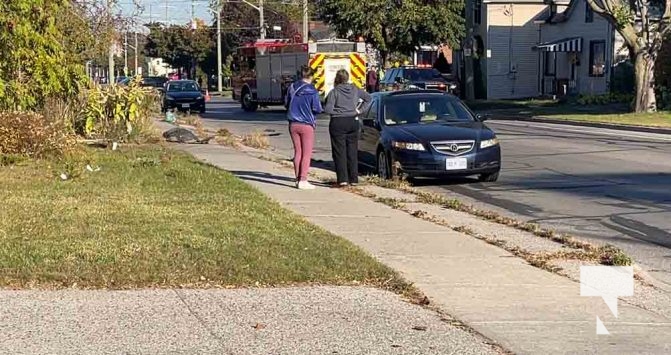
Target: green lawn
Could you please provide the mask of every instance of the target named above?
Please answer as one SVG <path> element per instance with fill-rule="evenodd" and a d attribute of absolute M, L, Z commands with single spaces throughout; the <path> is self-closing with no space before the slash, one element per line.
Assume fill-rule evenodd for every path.
<path fill-rule="evenodd" d="M 55 176 L 61 166 L 48 161 L 25 161 L 12 166 L 0 166 L 0 196 L 4 197 L 0 209 L 0 287 L 66 287 L 76 284 L 80 287 L 132 288 L 137 287 L 206 286 L 277 285 L 299 283 L 349 284 L 354 282 L 389 285 L 398 288 L 407 287 L 394 271 L 381 264 L 347 241 L 324 231 L 289 212 L 230 174 L 198 162 L 187 156 L 160 147 L 126 148 L 124 152 L 90 150 L 99 172 L 85 172 L 73 180 L 61 181 Z"/>
<path fill-rule="evenodd" d="M 543 115 L 547 118 L 579 121 L 605 123 L 654 127 L 664 127 L 671 128 L 671 112 L 659 112 L 657 113 L 650 113 L 636 114 L 632 113 L 622 114 L 576 114 L 572 113 L 554 114 Z"/>
<path fill-rule="evenodd" d="M 671 127 L 671 112 L 661 112 L 650 114 L 646 113 L 640 114 L 628 113 L 628 106 L 624 104 L 594 105 L 582 105 L 575 103 L 561 103 L 550 100 L 478 100 L 468 103 L 469 107 L 476 112 L 491 113 L 494 119 L 498 115 L 529 117 L 536 117 L 586 122 L 605 123 L 654 127 Z"/>

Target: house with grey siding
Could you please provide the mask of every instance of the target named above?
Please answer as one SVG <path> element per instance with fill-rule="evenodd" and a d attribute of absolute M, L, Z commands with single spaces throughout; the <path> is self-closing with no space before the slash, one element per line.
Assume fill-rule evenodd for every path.
<path fill-rule="evenodd" d="M 472 9 L 472 25 L 468 32 L 471 36 L 472 50 L 467 49 L 456 54 L 457 72 L 466 77 L 464 60 L 471 60 L 476 99 L 504 99 L 527 98 L 548 95 L 583 94 L 600 94 L 608 92 L 610 69 L 614 63 L 615 31 L 607 21 L 590 10 L 585 0 L 558 0 L 553 2 L 534 0 L 466 0 L 471 3 L 467 8 Z"/>

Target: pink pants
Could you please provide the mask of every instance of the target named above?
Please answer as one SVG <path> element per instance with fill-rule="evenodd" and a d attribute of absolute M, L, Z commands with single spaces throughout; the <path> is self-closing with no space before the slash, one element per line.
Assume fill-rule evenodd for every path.
<path fill-rule="evenodd" d="M 294 148 L 294 155 L 293 164 L 294 162 L 295 175 L 298 181 L 307 181 L 308 174 L 310 166 L 312 153 L 314 142 L 314 129 L 311 125 L 292 122 L 289 127 L 290 133 Z"/>

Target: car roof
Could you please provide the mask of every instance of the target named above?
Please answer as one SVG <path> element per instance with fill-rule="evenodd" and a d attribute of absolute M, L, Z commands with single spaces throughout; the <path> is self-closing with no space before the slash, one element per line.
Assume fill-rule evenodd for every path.
<path fill-rule="evenodd" d="M 426 89 L 411 89 L 409 90 L 390 91 L 382 92 L 377 92 L 372 94 L 373 97 L 378 96 L 382 97 L 393 96 L 402 96 L 422 94 L 427 95 L 441 95 L 456 98 L 454 95 L 438 90 Z"/>

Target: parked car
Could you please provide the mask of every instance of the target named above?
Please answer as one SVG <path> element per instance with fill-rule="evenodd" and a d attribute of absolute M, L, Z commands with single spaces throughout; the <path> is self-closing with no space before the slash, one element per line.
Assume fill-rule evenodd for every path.
<path fill-rule="evenodd" d="M 411 177 L 428 176 L 463 176 L 478 175 L 482 182 L 492 182 L 497 180 L 501 166 L 501 153 L 498 140 L 495 133 L 483 123 L 485 116 L 475 115 L 458 97 L 436 90 L 407 90 L 409 91 L 383 92 L 373 94 L 371 109 L 362 117 L 362 132 L 359 147 L 359 157 L 361 161 L 375 167 L 380 177 L 387 179 L 402 175 Z"/>
<path fill-rule="evenodd" d="M 132 78 L 124 76 L 118 76 L 120 77 L 116 77 L 115 82 L 119 85 L 128 85 L 130 82 Z"/>
<path fill-rule="evenodd" d="M 143 77 L 142 79 L 141 86 L 146 87 L 151 87 L 159 89 L 163 89 L 168 81 L 168 77 L 154 76 L 149 76 L 147 77 Z"/>
<path fill-rule="evenodd" d="M 206 112 L 205 97 L 204 93 L 195 81 L 191 80 L 177 80 L 167 82 L 163 99 L 162 108 L 164 113 L 168 110 L 177 109 L 181 111 L 198 111 L 202 113 Z"/>
<path fill-rule="evenodd" d="M 435 68 L 425 67 L 406 66 L 402 67 L 389 69 L 380 83 L 380 91 L 394 91 L 406 89 L 434 89 L 451 93 L 458 96 L 459 83 L 454 79 L 448 79 Z"/>

